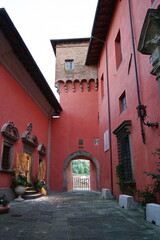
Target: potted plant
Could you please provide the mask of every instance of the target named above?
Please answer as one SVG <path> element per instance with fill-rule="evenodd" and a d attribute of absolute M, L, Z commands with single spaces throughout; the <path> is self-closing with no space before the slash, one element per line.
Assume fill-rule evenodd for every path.
<path fill-rule="evenodd" d="M 44 187 L 45 183 L 44 178 L 45 180 L 46 166 L 44 160 L 42 160 L 39 165 L 38 174 L 37 176 L 37 180 L 35 182 L 35 187 L 42 195 L 46 195 L 46 191 Z"/>
<path fill-rule="evenodd" d="M 13 183 L 14 188 L 15 192 L 18 196 L 19 197 L 14 200 L 17 201 L 21 201 L 25 200 L 20 196 L 25 193 L 26 189 L 27 185 L 28 187 L 27 177 L 25 175 L 21 174 L 17 176 L 15 176 Z"/>
<path fill-rule="evenodd" d="M 9 211 L 10 207 L 8 199 L 7 200 L 6 194 L 5 196 L 4 194 L 0 196 L 0 214 L 5 213 L 7 213 Z"/>

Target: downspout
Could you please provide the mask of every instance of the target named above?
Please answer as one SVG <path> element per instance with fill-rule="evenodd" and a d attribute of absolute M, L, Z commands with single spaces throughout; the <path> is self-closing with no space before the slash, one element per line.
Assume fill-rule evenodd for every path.
<path fill-rule="evenodd" d="M 47 160 L 47 186 L 49 190 L 50 188 L 50 171 L 51 155 L 51 139 L 52 141 L 51 135 L 51 131 L 52 119 L 53 111 L 51 111 L 50 115 L 49 113 L 48 122 L 48 145 L 47 158 L 48 162 Z"/>
<path fill-rule="evenodd" d="M 134 65 L 135 71 L 136 85 L 137 95 L 138 101 L 138 105 L 141 105 L 141 99 L 140 94 L 139 81 L 138 74 L 137 63 L 136 56 L 135 45 L 134 36 L 133 25 L 132 16 L 131 5 L 131 1 L 129 0 L 128 1 L 129 14 L 130 20 L 130 26 L 132 41 L 132 47 L 133 53 Z M 140 126 L 141 130 L 142 140 L 144 144 L 146 143 L 145 140 L 145 135 L 143 125 L 142 119 L 140 118 L 139 117 L 140 121 Z"/>
<path fill-rule="evenodd" d="M 106 72 L 107 88 L 107 92 L 108 108 L 108 122 L 109 138 L 109 144 L 110 152 L 109 150 L 110 156 L 110 174 L 111 188 L 111 192 L 113 196 L 113 172 L 112 157 L 112 148 L 111 133 L 111 115 L 110 111 L 111 113 L 110 108 L 110 97 L 109 82 L 108 64 L 108 54 L 107 43 L 105 43 L 106 53 Z"/>
<path fill-rule="evenodd" d="M 109 82 L 108 65 L 108 58 L 107 43 L 103 40 L 97 38 L 93 36 L 90 36 L 94 39 L 103 43 L 106 51 L 106 75 L 107 89 L 107 93 L 108 109 L 108 123 L 109 139 L 109 148 L 110 152 L 109 150 L 110 164 L 110 176 L 111 188 L 111 192 L 113 196 L 113 172 L 112 155 L 112 149 L 111 132 L 111 122 L 110 105 L 110 97 Z"/>

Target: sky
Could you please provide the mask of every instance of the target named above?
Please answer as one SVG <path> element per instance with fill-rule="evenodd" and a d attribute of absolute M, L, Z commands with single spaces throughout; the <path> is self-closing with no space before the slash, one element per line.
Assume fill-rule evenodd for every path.
<path fill-rule="evenodd" d="M 50 41 L 52 39 L 80 38 L 90 37 L 93 25 L 94 18 L 98 0 L 0 0 L 0 8 L 4 8 L 7 12 L 26 45 L 37 64 L 48 83 L 57 98 L 59 97 L 54 86 L 55 76 L 55 58 L 53 50 Z"/>

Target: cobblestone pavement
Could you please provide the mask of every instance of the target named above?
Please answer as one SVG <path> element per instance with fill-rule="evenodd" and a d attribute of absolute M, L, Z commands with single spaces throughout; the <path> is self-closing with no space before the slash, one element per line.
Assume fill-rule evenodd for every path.
<path fill-rule="evenodd" d="M 142 210 L 128 211 L 119 207 L 117 200 L 106 200 L 101 198 L 101 193 L 88 191 L 84 192 L 76 192 L 54 193 L 52 192 L 47 196 L 34 200 L 28 200 L 21 202 L 11 202 L 10 213 L 0 215 L 0 240 L 42 240 L 110 240 L 160 240 L 160 228 L 144 220 L 144 213 Z"/>

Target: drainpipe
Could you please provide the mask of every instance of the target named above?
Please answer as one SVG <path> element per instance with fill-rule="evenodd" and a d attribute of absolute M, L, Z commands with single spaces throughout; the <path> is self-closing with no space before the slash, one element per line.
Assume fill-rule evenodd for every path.
<path fill-rule="evenodd" d="M 107 43 L 103 40 L 97 38 L 93 36 L 90 36 L 94 39 L 103 43 L 105 47 L 106 53 L 106 75 L 107 89 L 107 93 L 108 109 L 108 124 L 109 140 L 109 149 L 110 165 L 110 176 L 111 188 L 111 192 L 113 196 L 113 172 L 112 155 L 112 149 L 111 132 L 111 122 L 110 105 L 110 97 L 109 82 L 108 65 L 108 56 Z"/>
<path fill-rule="evenodd" d="M 109 150 L 110 158 L 110 174 L 111 188 L 111 192 L 113 196 L 113 171 L 112 156 L 112 148 L 111 133 L 111 115 L 110 111 L 111 113 L 110 108 L 110 96 L 109 81 L 108 65 L 108 52 L 107 45 L 105 42 L 106 54 L 106 72 L 107 88 L 107 92 L 108 108 L 108 123 L 109 139 L 109 146 L 110 150 L 109 148 L 110 152 Z"/>
<path fill-rule="evenodd" d="M 49 190 L 50 188 L 50 170 L 51 154 L 51 129 L 52 119 L 53 113 L 52 115 L 53 111 L 50 115 L 49 113 L 48 122 L 48 145 L 47 160 L 48 160 L 47 163 L 47 184 Z"/>
<path fill-rule="evenodd" d="M 138 103 L 139 107 L 141 104 L 141 99 L 140 94 L 139 81 L 138 74 L 137 63 L 136 56 L 135 45 L 134 36 L 133 25 L 132 16 L 131 5 L 131 1 L 129 0 L 128 1 L 129 14 L 130 20 L 130 26 L 132 41 L 132 47 L 133 53 L 134 65 L 135 71 L 136 85 L 137 95 Z M 145 135 L 143 125 L 142 119 L 140 118 L 139 117 L 140 121 L 140 125 L 141 131 L 142 140 L 144 144 L 146 143 L 145 140 Z"/>

